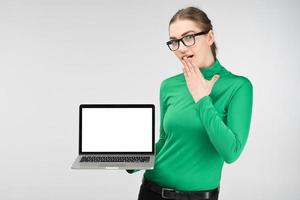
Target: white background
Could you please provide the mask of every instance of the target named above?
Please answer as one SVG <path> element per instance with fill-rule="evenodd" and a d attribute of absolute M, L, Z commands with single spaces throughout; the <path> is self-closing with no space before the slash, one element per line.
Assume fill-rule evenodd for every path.
<path fill-rule="evenodd" d="M 218 1 L 214 0 L 186 1 L 98 1 L 58 0 L 24 1 L 0 1 L 0 99 L 1 103 L 0 148 L 1 155 L 0 176 L 0 199 L 10 200 L 33 199 L 58 199 L 91 200 L 136 199 L 144 170 L 129 175 L 125 170 L 116 171 L 104 170 L 71 170 L 71 165 L 78 154 L 78 107 L 80 103 L 154 103 L 159 109 L 159 87 L 162 80 L 170 76 L 182 72 L 180 63 L 164 43 L 168 40 L 168 24 L 170 19 L 177 10 L 190 5 L 197 6 L 205 10 L 213 23 L 220 62 L 231 72 L 249 77 L 254 87 L 254 99 L 252 120 L 249 138 L 243 153 L 237 161 L 229 165 L 225 163 L 221 183 L 220 200 L 297 199 L 299 195 L 300 175 L 299 96 L 298 87 L 300 83 L 299 74 L 299 26 L 300 22 L 299 1 L 289 0 Z M 156 118 L 156 139 L 159 132 L 159 114 Z"/>

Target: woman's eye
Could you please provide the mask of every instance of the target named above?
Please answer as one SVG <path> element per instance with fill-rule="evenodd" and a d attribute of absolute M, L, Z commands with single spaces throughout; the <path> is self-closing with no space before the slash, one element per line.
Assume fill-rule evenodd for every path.
<path fill-rule="evenodd" d="M 188 40 L 193 38 L 193 36 L 192 35 L 188 35 L 187 37 L 186 35 L 186 39 L 188 39 Z"/>
<path fill-rule="evenodd" d="M 175 40 L 173 41 L 171 41 L 172 46 L 173 45 L 176 45 L 177 43 L 177 41 Z"/>

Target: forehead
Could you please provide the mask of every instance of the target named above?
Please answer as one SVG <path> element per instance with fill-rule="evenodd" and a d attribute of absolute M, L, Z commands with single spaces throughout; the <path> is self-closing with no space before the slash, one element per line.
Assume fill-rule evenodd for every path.
<path fill-rule="evenodd" d="M 196 23 L 190 20 L 183 20 L 179 19 L 172 23 L 169 27 L 169 36 L 172 37 L 180 38 L 182 35 L 184 33 L 188 31 L 193 31 L 197 32 L 201 30 L 200 29 L 196 24 Z"/>

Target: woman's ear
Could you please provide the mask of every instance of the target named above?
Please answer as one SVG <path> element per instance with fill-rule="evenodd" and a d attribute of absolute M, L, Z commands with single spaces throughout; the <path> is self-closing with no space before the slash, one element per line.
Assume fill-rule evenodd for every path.
<path fill-rule="evenodd" d="M 214 42 L 214 34 L 213 30 L 210 30 L 207 35 L 207 41 L 209 45 L 212 45 Z"/>

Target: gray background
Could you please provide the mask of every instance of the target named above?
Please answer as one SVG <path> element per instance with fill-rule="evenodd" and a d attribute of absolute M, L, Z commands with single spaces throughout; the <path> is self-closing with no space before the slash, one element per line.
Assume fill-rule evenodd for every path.
<path fill-rule="evenodd" d="M 156 139 L 158 139 L 159 119 L 159 85 L 163 79 L 181 72 L 180 63 L 164 43 L 168 38 L 168 23 L 172 15 L 179 9 L 190 5 L 199 7 L 206 11 L 214 26 L 216 42 L 219 49 L 218 57 L 222 65 L 234 73 L 246 76 L 252 81 L 254 88 L 254 100 L 251 130 L 247 145 L 241 157 L 234 163 L 224 165 L 221 187 L 220 199 L 298 199 L 300 181 L 299 170 L 299 94 L 296 88 L 299 84 L 299 45 L 300 25 L 299 2 L 290 0 L 264 1 L 150 1 L 70 1 L 0 1 L 0 96 L 1 102 L 0 149 L 1 153 L 0 178 L 0 199 L 83 199 L 87 200 L 102 199 L 136 199 L 144 170 L 130 175 L 126 171 L 98 170 L 71 170 L 70 167 L 78 153 L 78 104 L 83 103 L 154 103 L 156 107 Z"/>

